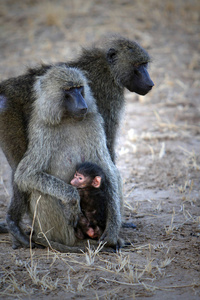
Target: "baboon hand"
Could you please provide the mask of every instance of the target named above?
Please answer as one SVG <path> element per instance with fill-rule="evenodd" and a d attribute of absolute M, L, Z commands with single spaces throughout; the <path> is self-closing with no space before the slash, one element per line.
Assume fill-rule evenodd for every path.
<path fill-rule="evenodd" d="M 77 225 L 79 217 L 79 216 L 78 212 L 77 214 L 74 214 L 72 213 L 69 218 L 69 222 L 68 220 L 69 225 L 70 225 L 75 228 Z"/>
<path fill-rule="evenodd" d="M 109 247 L 115 248 L 113 249 L 117 251 L 126 245 L 125 244 L 125 243 L 123 239 L 119 237 L 118 237 L 114 239 L 112 235 L 110 239 L 106 232 L 104 232 L 100 239 L 100 242 L 101 240 L 104 244 L 106 241 L 106 246 L 111 246 Z"/>
<path fill-rule="evenodd" d="M 76 188 L 72 187 L 71 188 L 69 195 L 65 201 L 63 200 L 62 202 L 64 209 L 66 215 L 68 220 L 68 224 L 72 226 L 72 227 L 76 227 L 76 226 L 78 222 L 79 214 L 81 213 L 80 202 L 80 197 L 78 192 Z"/>
<path fill-rule="evenodd" d="M 109 228 L 105 229 L 105 230 L 100 238 L 100 242 L 101 240 L 104 244 L 106 241 L 106 245 L 109 246 L 114 247 L 114 249 L 117 245 L 118 241 L 118 237 L 117 232 L 113 231 L 115 230 L 111 230 Z"/>
<path fill-rule="evenodd" d="M 76 201 L 77 204 L 73 205 L 69 206 L 71 205 L 64 205 L 64 212 L 66 216 L 69 216 L 67 217 L 68 223 L 69 225 L 75 228 L 77 225 L 79 217 L 80 211 L 81 211 L 80 208 L 79 201 L 78 204 L 76 200 L 73 200 L 74 202 Z"/>

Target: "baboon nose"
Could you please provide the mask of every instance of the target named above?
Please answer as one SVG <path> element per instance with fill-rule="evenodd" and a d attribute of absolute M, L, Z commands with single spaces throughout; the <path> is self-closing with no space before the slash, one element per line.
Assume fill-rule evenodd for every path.
<path fill-rule="evenodd" d="M 81 111 L 81 114 L 86 114 L 87 112 L 87 108 L 82 108 L 84 109 L 81 109 L 80 113 Z"/>
<path fill-rule="evenodd" d="M 154 83 L 151 79 L 149 85 L 151 88 L 154 86 Z"/>

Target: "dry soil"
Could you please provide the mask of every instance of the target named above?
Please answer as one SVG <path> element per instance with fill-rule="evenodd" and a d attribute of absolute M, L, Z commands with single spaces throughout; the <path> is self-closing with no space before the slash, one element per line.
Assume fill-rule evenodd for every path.
<path fill-rule="evenodd" d="M 0 4 L 0 80 L 21 74 L 29 67 L 37 64 L 64 61 L 75 58 L 82 46 L 89 46 L 105 34 L 118 33 L 137 41 L 148 50 L 152 58 L 149 72 L 156 85 L 145 98 L 125 91 L 126 108 L 122 118 L 117 147 L 117 165 L 123 177 L 125 206 L 124 220 L 135 222 L 137 229 L 121 229 L 121 235 L 132 244 L 117 253 L 97 253 L 89 247 L 84 254 L 62 254 L 44 249 L 21 249 L 13 250 L 9 234 L 0 234 L 0 299 L 7 299 L 148 299 L 170 299 L 192 300 L 200 298 L 200 266 L 199 262 L 200 244 L 200 106 L 200 2 L 196 0 L 159 1 L 153 0 L 119 0 L 33 1 L 2 0 Z M 4 220 L 11 193 L 10 184 L 10 169 L 2 152 L 0 152 L 0 221 Z"/>

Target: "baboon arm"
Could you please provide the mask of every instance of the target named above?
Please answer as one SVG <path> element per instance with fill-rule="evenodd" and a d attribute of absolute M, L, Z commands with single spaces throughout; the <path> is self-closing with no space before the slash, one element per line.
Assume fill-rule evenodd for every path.
<path fill-rule="evenodd" d="M 36 190 L 44 194 L 46 194 L 61 200 L 65 202 L 66 200 L 69 201 L 73 199 L 79 200 L 79 194 L 76 188 L 66 183 L 60 179 L 49 174 L 41 171 L 33 172 L 35 171 L 30 171 L 29 167 L 29 171 L 23 167 L 23 159 L 17 168 L 14 179 L 17 184 L 22 191 L 29 192 Z"/>
<path fill-rule="evenodd" d="M 101 241 L 106 242 L 107 242 L 109 246 L 113 246 L 117 245 L 118 241 L 118 235 L 120 230 L 121 224 L 120 203 L 119 205 L 117 198 L 115 198 L 116 201 L 110 201 L 109 205 L 108 203 L 107 213 L 107 217 L 106 228 L 103 233 L 100 239 Z"/>
<path fill-rule="evenodd" d="M 121 210 L 120 189 L 118 179 L 114 176 L 113 172 L 114 168 L 113 170 L 107 169 L 106 174 L 108 174 L 109 184 L 106 191 L 108 196 L 107 211 L 107 217 L 106 228 L 101 237 L 100 240 L 109 244 L 107 245 L 113 246 L 117 245 L 118 241 L 118 235 L 120 230 L 121 224 Z M 116 172 L 115 170 L 114 173 Z"/>

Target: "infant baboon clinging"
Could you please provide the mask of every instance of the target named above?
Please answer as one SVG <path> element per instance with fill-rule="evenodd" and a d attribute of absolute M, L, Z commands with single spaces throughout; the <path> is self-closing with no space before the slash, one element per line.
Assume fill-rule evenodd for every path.
<path fill-rule="evenodd" d="M 98 109 L 104 120 L 104 124 L 107 140 L 107 145 L 113 161 L 115 161 L 115 145 L 116 133 L 119 126 L 121 113 L 124 105 L 124 89 L 126 88 L 133 92 L 143 95 L 149 92 L 154 85 L 148 74 L 147 68 L 150 58 L 147 52 L 135 42 L 122 37 L 107 38 L 109 39 L 99 47 L 99 46 L 88 49 L 83 49 L 79 58 L 71 62 L 66 64 L 71 67 L 76 67 L 86 72 L 90 87 L 97 102 Z M 25 74 L 21 76 L 3 81 L 0 85 L 0 144 L 11 167 L 14 172 L 27 149 L 28 141 L 27 131 L 32 109 L 32 104 L 35 100 L 35 94 L 33 90 L 37 77 L 44 75 L 52 67 L 49 65 L 30 70 Z M 22 245 L 29 246 L 29 241 L 21 229 L 19 224 L 27 208 L 28 202 L 28 195 L 20 191 L 13 182 L 13 194 L 7 215 L 7 222 L 10 231 Z M 61 65 L 66 63 L 59 63 Z"/>
<path fill-rule="evenodd" d="M 107 183 L 105 179 L 105 175 L 102 169 L 97 165 L 89 162 L 85 162 L 85 163 L 78 165 L 76 169 L 76 173 L 70 183 L 78 188 L 79 192 L 80 198 L 81 213 L 75 231 L 76 236 L 80 239 L 84 239 L 85 237 L 89 237 L 95 239 L 99 239 L 105 229 L 106 223 L 106 202 L 108 201 L 107 196 L 106 189 L 108 188 Z"/>
<path fill-rule="evenodd" d="M 20 162 L 15 173 L 15 180 L 20 190 L 30 194 L 29 215 L 33 216 L 35 209 L 37 209 L 37 213 L 34 226 L 35 235 L 34 239 L 37 240 L 37 235 L 42 231 L 50 241 L 70 246 L 74 246 L 76 241 L 74 228 L 77 222 L 78 216 L 80 212 L 79 198 L 79 194 L 76 188 L 69 184 L 75 172 L 76 165 L 81 162 L 88 161 L 98 164 L 104 171 L 108 185 L 107 191 L 106 216 L 106 227 L 100 239 L 112 246 L 118 245 L 118 235 L 121 224 L 120 201 L 118 183 L 118 173 L 107 149 L 105 134 L 103 127 L 103 120 L 97 109 L 95 101 L 90 92 L 86 79 L 81 72 L 76 69 L 63 66 L 54 66 L 47 71 L 44 75 L 38 77 L 34 85 L 35 100 L 33 104 L 32 112 L 28 129 L 29 135 L 29 141 L 28 148 L 24 156 Z"/>

